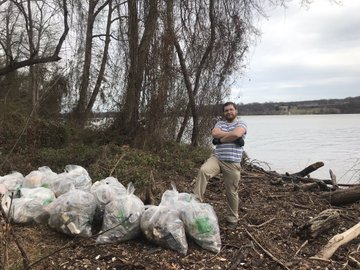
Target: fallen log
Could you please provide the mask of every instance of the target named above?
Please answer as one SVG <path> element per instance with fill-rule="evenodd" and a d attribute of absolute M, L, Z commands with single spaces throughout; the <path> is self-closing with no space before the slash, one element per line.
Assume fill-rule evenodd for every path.
<path fill-rule="evenodd" d="M 340 215 L 340 211 L 335 209 L 329 209 L 322 211 L 320 214 L 315 217 L 311 219 L 306 223 L 298 228 L 296 233 L 300 236 L 301 239 L 306 239 L 315 238 L 322 233 L 329 230 L 337 225 L 339 220 Z"/>
<path fill-rule="evenodd" d="M 312 164 L 300 171 L 296 173 L 292 174 L 285 173 L 287 174 L 285 175 L 292 176 L 297 176 L 304 177 L 323 166 L 324 166 L 324 163 L 322 162 L 317 162 Z"/>
<path fill-rule="evenodd" d="M 328 186 L 323 180 L 312 178 L 306 178 L 298 176 L 290 175 L 285 175 L 281 178 L 285 181 L 291 181 L 297 183 L 301 182 L 304 183 L 316 183 L 321 190 L 323 191 L 327 191 L 331 190 Z"/>
<path fill-rule="evenodd" d="M 352 203 L 356 203 L 354 202 L 360 201 L 360 186 L 356 186 L 358 187 L 354 187 L 345 189 L 337 190 L 332 192 L 328 192 L 321 195 L 321 196 L 331 204 L 337 206 Z"/>
<path fill-rule="evenodd" d="M 351 228 L 340 234 L 338 234 L 331 238 L 329 241 L 321 250 L 316 256 L 310 258 L 315 259 L 322 259 L 329 260 L 338 248 L 354 239 L 360 235 L 360 222 L 352 227 Z"/>

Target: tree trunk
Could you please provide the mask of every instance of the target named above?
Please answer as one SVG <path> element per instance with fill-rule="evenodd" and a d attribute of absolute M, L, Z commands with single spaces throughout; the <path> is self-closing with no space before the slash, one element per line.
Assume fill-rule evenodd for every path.
<path fill-rule="evenodd" d="M 126 134 L 134 135 L 138 129 L 139 125 L 138 121 L 139 119 L 139 111 L 141 88 L 143 80 L 143 75 L 145 67 L 145 60 L 148 54 L 152 38 L 156 28 L 156 23 L 158 15 L 157 12 L 157 0 L 150 0 L 149 12 L 145 22 L 145 29 L 139 45 L 139 39 L 138 16 L 136 0 L 128 0 L 129 26 L 129 47 L 130 63 L 125 102 L 121 117 L 124 119 L 123 124 L 124 124 L 123 128 Z"/>
<path fill-rule="evenodd" d="M 37 71 L 39 71 L 38 70 L 37 66 L 30 66 L 30 86 L 29 88 L 31 89 L 32 105 L 33 115 L 36 117 L 38 113 L 39 109 L 39 92 L 38 77 L 39 75 Z"/>
<path fill-rule="evenodd" d="M 325 210 L 305 224 L 300 227 L 297 231 L 297 233 L 302 239 L 306 239 L 315 238 L 322 233 L 329 230 L 337 225 L 340 217 L 339 210 L 332 209 L 328 209 L 326 210 Z"/>
<path fill-rule="evenodd" d="M 74 111 L 74 115 L 76 120 L 78 120 L 78 125 L 82 128 L 85 124 L 85 120 L 84 115 L 85 111 L 88 101 L 88 91 L 90 75 L 90 70 L 92 58 L 92 45 L 93 45 L 92 41 L 93 29 L 95 18 L 95 7 L 98 1 L 99 0 L 89 0 L 89 7 L 87 19 L 87 23 L 85 41 L 85 49 L 84 62 L 79 92 L 79 99 L 76 107 Z"/>
<path fill-rule="evenodd" d="M 106 30 L 106 34 L 102 60 L 99 72 L 95 86 L 90 98 L 89 103 L 88 103 L 84 113 L 84 122 L 86 122 L 89 117 L 98 94 L 103 80 L 108 57 L 108 52 L 109 46 L 111 39 L 110 34 L 112 19 L 112 11 L 113 13 L 112 5 L 112 1 L 109 1 L 108 8 L 108 13 Z"/>
<path fill-rule="evenodd" d="M 188 103 L 185 111 L 184 118 L 181 124 L 179 131 L 177 135 L 176 142 L 180 143 L 184 133 L 186 127 L 189 119 L 191 110 L 190 103 Z"/>
<path fill-rule="evenodd" d="M 339 190 L 322 194 L 322 197 L 327 200 L 330 204 L 335 205 L 341 205 L 353 203 L 360 201 L 360 186 L 356 186 L 358 187 L 354 187 L 346 189 Z"/>
<path fill-rule="evenodd" d="M 172 63 L 173 44 L 171 39 L 172 31 L 171 32 L 173 21 L 173 11 L 174 5 L 173 0 L 167 0 L 166 3 L 166 17 L 164 22 L 165 26 L 165 30 L 163 35 L 161 39 L 161 52 L 162 57 L 160 61 L 160 74 L 159 83 L 157 91 L 155 90 L 151 97 L 150 106 L 148 116 L 149 118 L 148 123 L 148 134 L 153 135 L 154 139 L 162 137 L 163 131 L 164 116 L 165 110 L 165 106 L 167 102 L 167 97 L 170 90 L 170 86 L 172 81 L 172 73 L 170 72 Z"/>

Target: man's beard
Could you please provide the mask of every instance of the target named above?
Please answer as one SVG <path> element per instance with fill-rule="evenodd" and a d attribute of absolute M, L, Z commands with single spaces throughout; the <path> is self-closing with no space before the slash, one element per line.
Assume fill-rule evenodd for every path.
<path fill-rule="evenodd" d="M 225 118 L 228 122 L 232 122 L 235 118 L 236 120 L 237 115 L 235 114 L 233 115 L 229 115 L 225 116 Z"/>

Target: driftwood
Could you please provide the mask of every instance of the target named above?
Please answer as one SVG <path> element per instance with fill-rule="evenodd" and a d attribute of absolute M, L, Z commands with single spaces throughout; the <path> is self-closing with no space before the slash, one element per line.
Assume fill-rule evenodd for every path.
<path fill-rule="evenodd" d="M 296 173 L 292 174 L 285 173 L 289 176 L 297 176 L 304 177 L 323 166 L 324 166 L 324 163 L 322 162 L 317 162 L 313 164 L 312 164 L 300 171 Z"/>
<path fill-rule="evenodd" d="M 354 239 L 360 235 L 360 222 L 355 225 L 346 231 L 340 234 L 338 234 L 331 238 L 330 240 L 321 250 L 316 256 L 312 257 L 314 259 L 320 259 L 329 260 L 338 248 L 343 245 Z"/>
<path fill-rule="evenodd" d="M 287 181 L 291 181 L 297 183 L 310 183 L 307 185 L 297 185 L 293 188 L 296 190 L 301 190 L 305 191 L 314 190 L 319 188 L 323 191 L 329 191 L 330 189 L 327 184 L 332 184 L 333 186 L 333 181 L 331 180 L 327 180 L 326 182 L 322 180 L 308 177 L 304 177 L 309 175 L 310 173 L 314 171 L 323 166 L 324 166 L 324 162 L 316 162 L 296 173 L 292 174 L 286 173 L 282 176 L 282 180 Z"/>
<path fill-rule="evenodd" d="M 338 188 L 336 176 L 332 171 L 330 168 L 329 172 L 331 180 L 331 183 L 334 188 L 335 189 L 337 189 Z"/>
<path fill-rule="evenodd" d="M 325 182 L 325 181 L 319 179 L 311 178 L 306 178 L 298 176 L 285 175 L 281 178 L 285 181 L 290 181 L 296 183 L 316 183 L 317 186 L 323 191 L 329 191 L 331 190 Z M 309 185 L 314 187 L 316 186 L 314 185 Z"/>
<path fill-rule="evenodd" d="M 358 187 L 347 188 L 349 189 L 343 189 L 332 192 L 325 193 L 321 195 L 323 198 L 327 200 L 330 204 L 335 205 L 340 205 L 352 203 L 359 201 L 360 201 L 360 186 L 356 186 Z"/>
<path fill-rule="evenodd" d="M 340 215 L 340 211 L 339 210 L 331 209 L 327 209 L 322 212 L 317 216 L 309 220 L 308 222 L 297 229 L 297 234 L 301 237 L 299 238 L 306 239 L 315 238 L 322 233 L 329 230 L 337 225 L 339 220 Z"/>

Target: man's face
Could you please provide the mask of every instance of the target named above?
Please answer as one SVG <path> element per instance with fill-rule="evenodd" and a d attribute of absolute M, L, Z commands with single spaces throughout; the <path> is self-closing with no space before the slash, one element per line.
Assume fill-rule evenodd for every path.
<path fill-rule="evenodd" d="M 223 111 L 225 119 L 229 122 L 231 122 L 236 118 L 238 113 L 236 109 L 235 109 L 233 105 L 229 105 L 224 107 L 224 113 Z"/>

